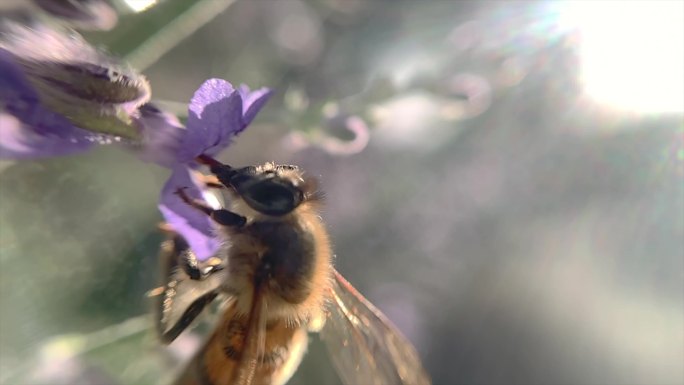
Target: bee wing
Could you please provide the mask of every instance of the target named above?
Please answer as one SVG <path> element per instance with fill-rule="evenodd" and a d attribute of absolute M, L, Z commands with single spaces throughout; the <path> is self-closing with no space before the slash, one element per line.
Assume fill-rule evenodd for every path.
<path fill-rule="evenodd" d="M 222 272 L 218 272 L 202 280 L 192 280 L 179 265 L 185 254 L 191 252 L 186 242 L 180 236 L 176 236 L 162 243 L 159 257 L 161 266 L 161 275 L 163 280 L 161 288 L 161 294 L 157 296 L 155 305 L 156 313 L 156 327 L 161 340 L 165 343 L 171 343 L 182 331 L 186 329 L 199 314 L 208 305 L 216 298 L 222 279 Z"/>
<path fill-rule="evenodd" d="M 412 345 L 384 315 L 358 292 L 339 272 L 335 271 L 331 291 L 331 303 L 325 325 L 321 331 L 321 336 L 327 347 L 336 370 L 345 385 L 369 384 L 378 385 L 427 385 L 432 382 L 423 367 L 417 353 Z"/>
<path fill-rule="evenodd" d="M 252 385 L 259 362 L 264 355 L 267 329 L 266 316 L 267 312 L 266 303 L 262 295 L 259 294 L 258 288 L 254 288 L 252 304 L 245 333 L 244 348 L 239 362 L 234 373 L 231 384 L 236 385 Z"/>

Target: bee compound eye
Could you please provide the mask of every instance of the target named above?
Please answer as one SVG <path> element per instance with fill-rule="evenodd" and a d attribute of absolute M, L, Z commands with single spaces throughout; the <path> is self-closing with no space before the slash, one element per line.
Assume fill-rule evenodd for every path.
<path fill-rule="evenodd" d="M 290 185 L 271 180 L 267 180 L 255 184 L 249 187 L 242 196 L 246 202 L 256 210 L 268 215 L 284 215 L 295 209 L 301 202 L 301 191 Z"/>

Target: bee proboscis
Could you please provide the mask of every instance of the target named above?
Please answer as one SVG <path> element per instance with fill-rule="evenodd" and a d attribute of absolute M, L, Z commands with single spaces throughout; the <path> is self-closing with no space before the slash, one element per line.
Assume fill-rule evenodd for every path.
<path fill-rule="evenodd" d="M 221 385 L 280 385 L 286 383 L 296 370 L 306 351 L 309 332 L 320 332 L 339 376 L 345 384 L 428 385 L 430 381 L 413 346 L 387 319 L 334 269 L 328 235 L 318 211 L 321 196 L 315 179 L 306 176 L 295 166 L 267 164 L 233 169 L 207 157 L 201 158 L 230 196 L 231 209 L 213 209 L 178 192 L 186 202 L 209 215 L 217 225 L 217 236 L 226 239 L 219 252 L 207 261 L 198 261 L 183 239 L 176 236 L 162 244 L 161 260 L 164 280 L 162 293 L 158 296 L 158 315 L 157 328 L 163 342 L 170 343 L 218 296 L 224 299 L 223 312 L 213 332 L 177 380 L 176 384 Z"/>

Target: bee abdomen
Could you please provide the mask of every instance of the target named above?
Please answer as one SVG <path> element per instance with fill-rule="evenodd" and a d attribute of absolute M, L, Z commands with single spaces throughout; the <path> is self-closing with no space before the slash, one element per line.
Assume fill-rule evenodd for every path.
<path fill-rule="evenodd" d="M 235 361 L 240 361 L 245 344 L 244 340 L 246 331 L 246 327 L 240 320 L 234 319 L 229 322 L 227 329 L 222 339 L 223 349 L 226 358 Z M 271 349 L 264 352 L 263 356 L 259 358 L 259 364 L 266 368 L 271 367 L 276 367 L 282 365 L 286 360 L 288 356 L 288 349 L 287 345 L 274 345 Z"/>
<path fill-rule="evenodd" d="M 235 313 L 228 313 L 224 319 L 225 325 L 216 330 L 187 372 L 185 378 L 194 380 L 194 382 L 181 382 L 177 384 L 224 385 L 229 385 L 243 355 L 245 346 L 246 320 L 235 316 Z M 281 385 L 291 376 L 296 365 L 301 359 L 306 349 L 307 341 L 306 330 L 300 327 L 291 327 L 281 319 L 265 330 L 258 331 L 265 334 L 265 344 L 263 350 L 263 356 L 258 358 L 253 385 Z"/>

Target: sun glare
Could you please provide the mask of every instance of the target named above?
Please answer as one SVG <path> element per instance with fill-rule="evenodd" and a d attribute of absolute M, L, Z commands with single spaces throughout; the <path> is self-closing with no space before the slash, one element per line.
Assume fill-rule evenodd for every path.
<path fill-rule="evenodd" d="M 613 108 L 641 113 L 675 113 L 684 111 L 684 2 L 678 1 L 579 1 L 562 3 L 562 16 L 565 22 L 580 33 L 581 80 L 587 95 L 595 101 Z"/>

